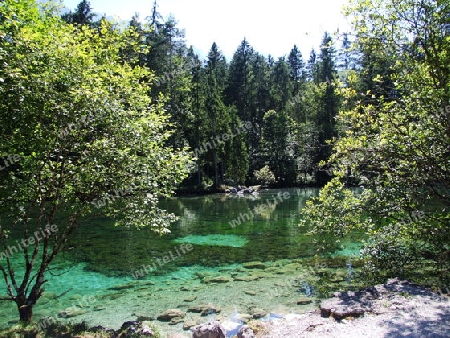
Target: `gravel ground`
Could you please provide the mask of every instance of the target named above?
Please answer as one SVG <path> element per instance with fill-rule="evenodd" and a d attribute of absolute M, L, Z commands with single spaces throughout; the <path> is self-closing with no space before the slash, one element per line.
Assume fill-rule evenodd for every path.
<path fill-rule="evenodd" d="M 297 337 L 325 337 L 330 338 L 347 337 L 450 337 L 450 303 L 448 295 L 440 295 L 431 291 L 427 288 L 394 279 L 384 284 L 376 286 L 369 291 L 351 295 L 336 294 L 334 298 L 327 301 L 325 307 L 329 310 L 335 310 L 340 307 L 341 312 L 346 310 L 350 312 L 356 308 L 364 308 L 364 313 L 360 318 L 348 317 L 337 321 L 332 315 L 327 318 L 323 317 L 324 307 L 319 310 L 300 315 L 293 314 L 281 319 L 276 319 L 264 324 L 263 328 L 257 333 L 257 337 L 266 338 Z"/>

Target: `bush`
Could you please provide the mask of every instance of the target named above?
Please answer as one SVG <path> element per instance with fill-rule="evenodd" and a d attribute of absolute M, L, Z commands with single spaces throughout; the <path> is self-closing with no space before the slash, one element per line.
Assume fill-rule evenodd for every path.
<path fill-rule="evenodd" d="M 254 171 L 254 175 L 258 181 L 259 182 L 264 185 L 270 185 L 275 183 L 276 181 L 275 176 L 268 165 L 267 165 L 260 169 L 261 170 L 256 170 Z"/>

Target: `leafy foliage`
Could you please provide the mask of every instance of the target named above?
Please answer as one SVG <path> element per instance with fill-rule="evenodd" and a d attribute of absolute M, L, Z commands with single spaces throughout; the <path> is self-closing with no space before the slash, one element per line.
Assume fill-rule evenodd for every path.
<path fill-rule="evenodd" d="M 376 1 L 370 4 L 365 1 L 354 1 L 348 11 L 355 19 L 359 46 L 363 52 L 381 40 L 385 43 L 383 58 L 391 65 L 390 72 L 373 74 L 372 81 L 387 89 L 390 83 L 394 86 L 388 94 L 377 86 L 373 86 L 363 94 L 352 88 L 342 88 L 342 94 L 346 100 L 357 103 L 354 108 L 339 114 L 339 121 L 345 130 L 342 137 L 336 142 L 333 154 L 328 162 L 332 166 L 335 177 L 321 192 L 319 196 L 309 202 L 305 212 L 305 223 L 313 223 L 317 232 L 328 231 L 341 235 L 357 230 L 363 231 L 369 238 L 364 253 L 369 257 L 373 268 L 385 268 L 393 272 L 411 272 L 419 266 L 429 265 L 444 275 L 448 272 L 450 258 L 449 197 L 450 139 L 449 135 L 450 117 L 446 108 L 449 104 L 449 75 L 448 54 L 450 50 L 448 33 L 445 29 L 445 21 L 449 16 L 449 8 L 444 4 L 436 5 L 434 1 L 420 1 L 409 0 L 401 3 L 394 1 Z M 361 184 L 361 190 L 350 189 L 347 184 Z M 363 71 L 362 78 L 367 76 Z"/>
<path fill-rule="evenodd" d="M 257 180 L 265 185 L 270 185 L 276 182 L 275 176 L 271 170 L 270 171 L 270 167 L 266 165 L 267 166 L 265 166 L 259 170 L 255 170 L 254 174 Z"/>
<path fill-rule="evenodd" d="M 185 150 L 168 148 L 165 144 L 172 132 L 163 108 L 164 98 L 154 104 L 147 94 L 150 89 L 144 79 L 153 76 L 148 69 L 123 62 L 120 51 L 131 41 L 126 37 L 135 32 L 116 30 L 105 20 L 97 31 L 86 26 L 76 27 L 66 24 L 50 10 L 38 8 L 32 0 L 6 1 L 1 4 L 0 76 L 2 83 L 0 90 L 0 134 L 2 139 L 0 153 L 4 158 L 11 154 L 19 155 L 21 161 L 0 172 L 1 207 L 0 239 L 3 247 L 8 248 L 8 231 L 21 231 L 25 241 L 22 247 L 24 274 L 16 276 L 13 260 L 8 256 L 0 265 L 8 290 L 8 296 L 18 305 L 21 321 L 32 320 L 32 307 L 42 294 L 47 268 L 83 219 L 98 212 L 117 219 L 117 224 L 128 226 L 147 227 L 162 234 L 168 232 L 168 226 L 176 217 L 158 208 L 158 197 L 171 195 L 173 187 L 185 177 L 189 156 Z M 32 243 L 28 240 L 37 231 L 44 237 Z M 46 231 L 51 224 L 57 224 L 58 232 Z M 136 43 L 125 47 L 140 48 Z M 63 214 L 67 216 L 63 219 L 58 218 Z"/>

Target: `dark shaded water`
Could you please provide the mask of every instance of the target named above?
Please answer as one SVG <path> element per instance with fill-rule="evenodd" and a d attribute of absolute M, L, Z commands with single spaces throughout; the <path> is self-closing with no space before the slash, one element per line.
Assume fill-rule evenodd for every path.
<path fill-rule="evenodd" d="M 111 276 L 120 276 L 129 275 L 141 266 L 156 263 L 158 268 L 155 273 L 162 274 L 177 268 L 195 265 L 213 267 L 250 261 L 271 261 L 279 259 L 313 257 L 317 252 L 314 242 L 317 238 L 306 235 L 307 229 L 299 229 L 298 224 L 302 209 L 307 199 L 317 193 L 316 189 L 263 190 L 258 196 L 215 195 L 173 198 L 162 202 L 162 207 L 180 217 L 179 221 L 171 225 L 171 233 L 162 237 L 148 230 L 130 230 L 114 227 L 112 221 L 105 219 L 91 220 L 88 225 L 78 231 L 68 246 L 72 249 L 65 252 L 64 258 L 87 263 L 87 268 Z M 182 242 L 193 244 L 193 249 L 182 254 L 179 247 Z M 160 266 L 158 259 L 162 259 L 171 252 L 176 258 Z"/>

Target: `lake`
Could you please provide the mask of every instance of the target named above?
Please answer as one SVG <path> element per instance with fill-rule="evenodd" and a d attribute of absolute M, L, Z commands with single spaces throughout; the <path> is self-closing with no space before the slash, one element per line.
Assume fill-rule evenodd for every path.
<path fill-rule="evenodd" d="M 66 323 L 85 321 L 91 325 L 103 325 L 117 329 L 125 320 L 152 319 L 171 307 L 187 312 L 185 320 L 205 321 L 215 317 L 227 319 L 250 313 L 256 308 L 264 310 L 267 318 L 291 312 L 301 313 L 316 307 L 318 299 L 338 289 L 351 289 L 363 284 L 357 280 L 359 244 L 344 240 L 326 253 L 318 255 L 316 242 L 322 239 L 308 234 L 308 229 L 298 227 L 301 211 L 309 197 L 317 195 L 318 189 L 263 190 L 257 195 L 233 195 L 217 194 L 204 196 L 171 198 L 160 202 L 162 208 L 179 215 L 179 220 L 171 226 L 171 233 L 162 237 L 148 230 L 138 230 L 115 227 L 112 220 L 103 218 L 92 219 L 76 232 L 64 252 L 59 255 L 48 277 L 45 293 L 34 308 L 35 320 L 48 316 Z M 0 325 L 4 327 L 17 322 L 17 311 L 13 304 L 0 302 Z M 221 309 L 203 316 L 190 311 L 192 307 L 210 303 Z M 163 332 L 183 332 L 182 324 L 170 325 L 156 321 Z M 297 305 L 299 296 L 307 300 Z"/>

